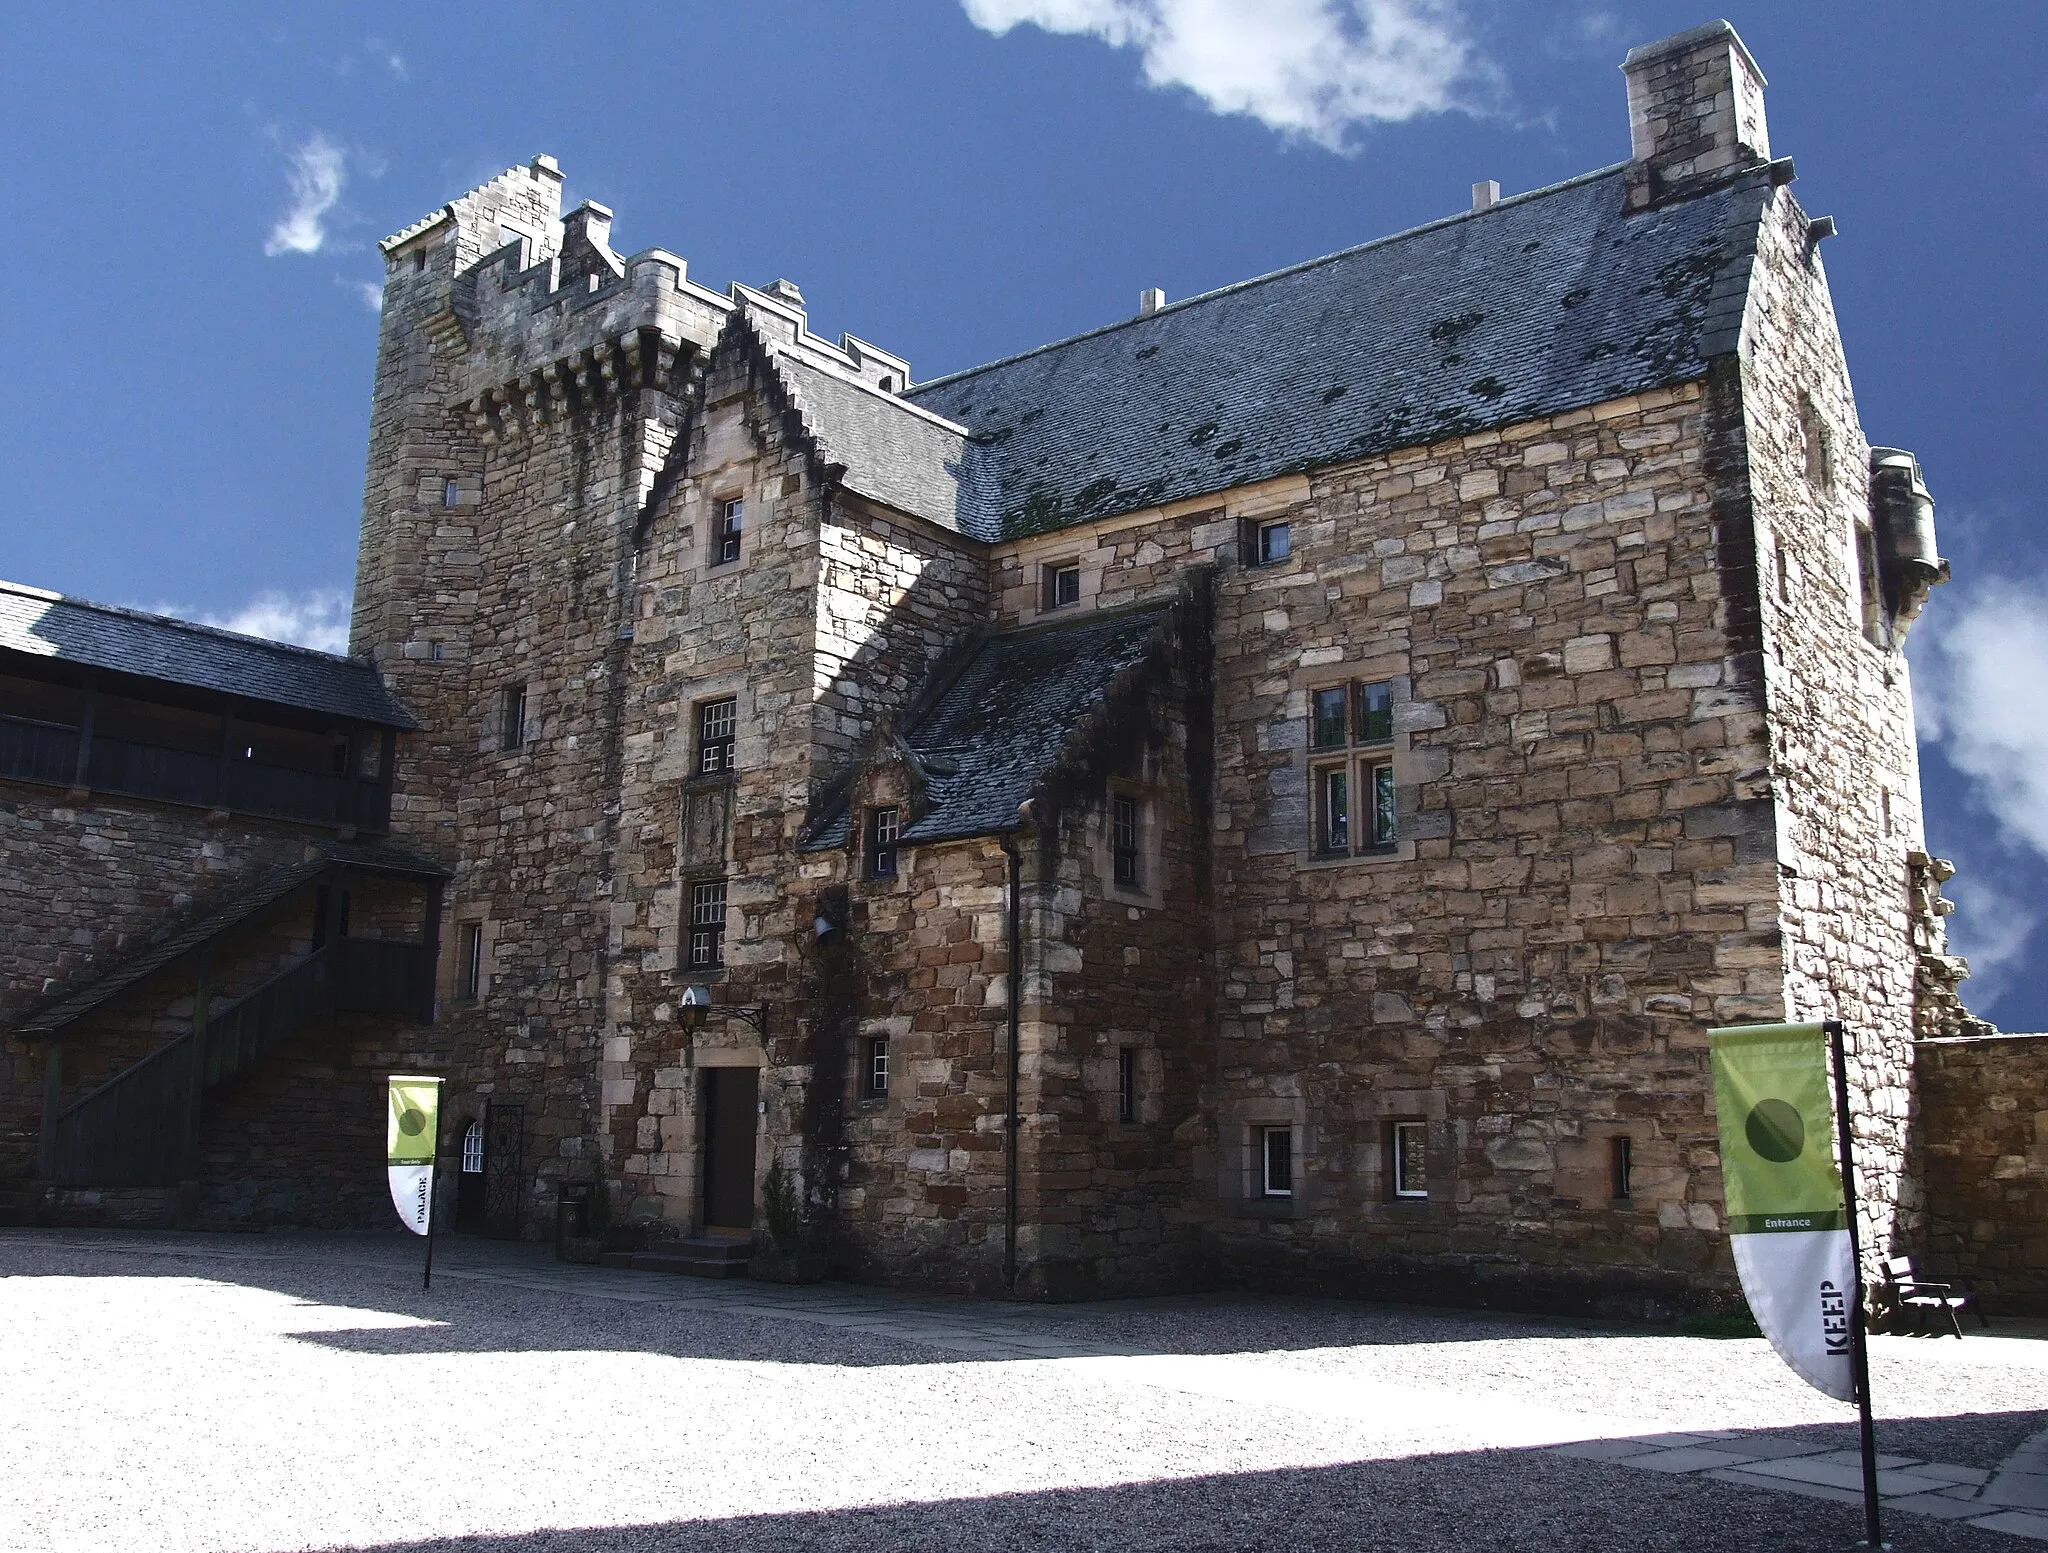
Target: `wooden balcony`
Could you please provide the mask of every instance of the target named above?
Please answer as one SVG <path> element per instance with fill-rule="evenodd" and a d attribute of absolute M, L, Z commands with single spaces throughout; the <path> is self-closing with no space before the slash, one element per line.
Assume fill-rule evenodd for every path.
<path fill-rule="evenodd" d="M 0 714 L 0 778 L 91 789 L 107 793 L 378 834 L 388 832 L 391 799 L 387 760 L 383 776 L 364 778 L 275 765 L 213 753 L 167 748 L 99 735 L 80 754 L 87 735 L 78 728 Z"/>

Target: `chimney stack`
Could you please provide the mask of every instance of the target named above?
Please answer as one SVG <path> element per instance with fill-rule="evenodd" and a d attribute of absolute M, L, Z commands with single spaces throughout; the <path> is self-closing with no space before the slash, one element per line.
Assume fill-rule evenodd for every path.
<path fill-rule="evenodd" d="M 1498 202 L 1500 195 L 1500 186 L 1496 180 L 1483 180 L 1472 184 L 1472 211 L 1476 213 L 1491 209 Z"/>
<path fill-rule="evenodd" d="M 1770 157 L 1764 103 L 1765 78 L 1730 23 L 1721 20 L 1630 50 L 1624 63 L 1631 130 L 1630 206 L 1637 209 L 1685 192 L 1692 182 Z"/>
<path fill-rule="evenodd" d="M 1166 305 L 1167 299 L 1163 289 L 1154 287 L 1142 290 L 1140 296 L 1139 317 L 1148 317 L 1158 312 Z"/>

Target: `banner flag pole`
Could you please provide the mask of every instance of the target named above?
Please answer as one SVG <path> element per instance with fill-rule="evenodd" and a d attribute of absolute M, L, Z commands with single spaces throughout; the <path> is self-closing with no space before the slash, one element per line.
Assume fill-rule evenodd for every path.
<path fill-rule="evenodd" d="M 436 1076 L 392 1075 L 388 1082 L 387 1141 L 387 1175 L 393 1203 L 406 1229 L 425 1238 L 423 1292 L 431 1288 L 434 1216 L 433 1203 L 439 1131 L 438 1116 L 442 1080 Z"/>
<path fill-rule="evenodd" d="M 1868 1368 L 1865 1287 L 1862 1272 L 1844 1044 L 1844 1024 L 1837 1019 L 1823 1022 L 1831 1045 L 1839 1152 L 1850 1243 L 1854 1268 L 1854 1299 L 1851 1312 L 1852 1362 L 1860 1419 L 1860 1445 L 1867 1542 L 1871 1548 L 1882 1548 L 1878 1475 Z"/>

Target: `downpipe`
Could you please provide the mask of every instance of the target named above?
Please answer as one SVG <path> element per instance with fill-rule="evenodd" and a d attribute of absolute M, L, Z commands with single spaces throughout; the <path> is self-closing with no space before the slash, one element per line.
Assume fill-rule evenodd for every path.
<path fill-rule="evenodd" d="M 997 837 L 1008 864 L 1008 887 L 1005 925 L 1008 981 L 1007 1018 L 1005 1150 L 1005 1242 L 1004 1275 L 1006 1290 L 1014 1296 L 1018 1271 L 1017 1249 L 1019 1208 L 1019 1098 L 1022 971 L 1021 958 L 1021 902 L 1022 856 L 1011 833 Z M 1020 817 L 1027 817 L 1028 803 L 1020 808 Z"/>

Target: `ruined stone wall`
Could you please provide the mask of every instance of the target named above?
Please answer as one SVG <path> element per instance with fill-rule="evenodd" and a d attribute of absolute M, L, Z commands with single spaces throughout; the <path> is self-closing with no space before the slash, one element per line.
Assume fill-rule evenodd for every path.
<path fill-rule="evenodd" d="M 1912 1238 L 1917 1208 L 1903 1170 L 1911 1091 L 1916 959 L 1908 894 L 1908 858 L 1924 844 L 1909 670 L 1904 654 L 1867 636 L 1855 527 L 1869 522 L 1869 446 L 1858 419 L 1823 269 L 1797 200 L 1780 188 L 1765 215 L 1743 333 L 1741 386 L 1762 638 L 1762 670 L 1770 712 L 1770 778 L 1777 816 L 1788 1018 L 1840 1018 L 1847 1025 L 1866 1254 L 1875 1261 L 1897 1233 Z"/>
<path fill-rule="evenodd" d="M 1925 1208 L 1919 1231 L 1899 1247 L 1919 1254 L 1918 1271 L 1933 1279 L 1952 1279 L 1978 1292 L 1987 1311 L 1997 1315 L 2048 1316 L 2048 1036 L 2034 1034 L 1922 1041 L 1917 1048 L 1917 1095 L 1912 1162 Z"/>

